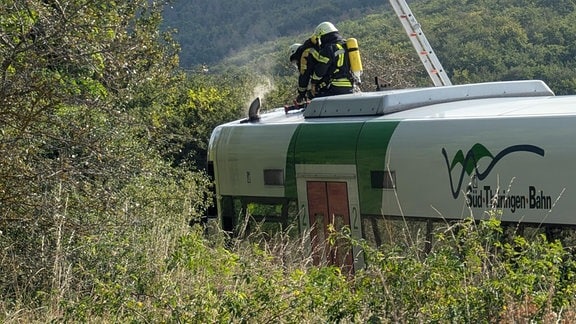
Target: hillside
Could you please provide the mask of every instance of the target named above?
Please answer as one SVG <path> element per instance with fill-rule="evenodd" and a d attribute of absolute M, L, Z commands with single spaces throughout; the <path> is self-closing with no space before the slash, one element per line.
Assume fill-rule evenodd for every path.
<path fill-rule="evenodd" d="M 252 69 L 266 69 L 265 75 L 285 77 L 293 76 L 285 59 L 287 45 L 309 34 L 318 22 L 331 20 L 347 35 L 352 35 L 359 40 L 365 68 L 366 81 L 378 76 L 395 87 L 431 85 L 425 72 L 400 24 L 387 1 L 295 1 L 288 3 L 277 1 L 241 1 L 221 0 L 209 2 L 180 0 L 165 11 L 165 25 L 177 28 L 176 39 L 181 45 L 180 66 L 189 70 L 202 63 L 212 67 L 223 62 L 236 66 L 248 65 Z M 576 0 L 501 1 L 431 0 L 427 1 L 410 1 L 410 6 L 454 84 L 502 80 L 541 79 L 548 83 L 556 94 L 576 94 L 576 26 L 572 23 L 576 17 Z"/>
<path fill-rule="evenodd" d="M 370 13 L 380 11 L 386 1 L 380 0 L 313 0 L 309 1 L 305 0 L 284 1 L 274 0 L 176 0 L 173 4 L 165 9 L 165 28 L 177 28 L 176 38 L 182 46 L 181 61 L 181 67 L 188 68 L 201 64 L 212 64 L 249 46 L 256 45 L 282 37 L 297 35 L 303 33 L 310 33 L 318 23 L 328 20 L 335 22 L 357 19 Z"/>

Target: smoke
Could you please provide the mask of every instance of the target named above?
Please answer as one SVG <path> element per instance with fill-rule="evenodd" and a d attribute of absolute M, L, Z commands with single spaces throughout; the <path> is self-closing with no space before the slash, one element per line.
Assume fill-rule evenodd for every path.
<path fill-rule="evenodd" d="M 252 93 L 252 97 L 246 105 L 248 107 L 252 101 L 253 100 L 257 97 L 260 97 L 261 100 L 270 92 L 274 89 L 274 84 L 273 80 L 269 77 L 263 75 L 255 86 Z"/>
<path fill-rule="evenodd" d="M 273 90 L 273 82 L 271 78 L 267 77 L 262 77 L 258 84 L 254 87 L 253 92 L 253 96 L 262 98 L 268 93 Z"/>

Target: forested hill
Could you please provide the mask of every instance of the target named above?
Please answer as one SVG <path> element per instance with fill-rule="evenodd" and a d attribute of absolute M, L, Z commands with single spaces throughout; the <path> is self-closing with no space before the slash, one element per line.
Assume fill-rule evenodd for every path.
<path fill-rule="evenodd" d="M 286 65 L 286 50 L 289 44 L 309 34 L 320 21 L 332 21 L 347 35 L 352 35 L 359 40 L 364 63 L 366 81 L 377 75 L 394 86 L 413 85 L 426 85 L 426 74 L 401 26 L 387 0 L 294 0 L 286 3 L 276 0 L 174 0 L 172 6 L 165 9 L 164 27 L 177 29 L 175 36 L 181 47 L 180 66 L 187 69 L 206 64 L 212 67 L 226 60 L 236 66 L 244 66 L 248 62 L 261 68 L 263 58 L 270 61 L 275 69 L 269 75 L 290 76 L 292 72 L 281 65 Z M 576 24 L 576 0 L 409 0 L 410 6 L 454 84 L 491 81 L 530 79 L 542 79 L 558 94 L 576 94 Z"/>
<path fill-rule="evenodd" d="M 180 60 L 183 68 L 201 64 L 212 64 L 243 49 L 247 46 L 258 44 L 285 36 L 295 35 L 305 32 L 311 32 L 318 23 L 327 20 L 335 22 L 359 18 L 377 10 L 389 2 L 385 0 L 295 0 L 289 1 L 269 0 L 175 0 L 173 4 L 165 9 L 165 28 L 173 28 L 177 29 L 176 37 L 182 48 Z"/>

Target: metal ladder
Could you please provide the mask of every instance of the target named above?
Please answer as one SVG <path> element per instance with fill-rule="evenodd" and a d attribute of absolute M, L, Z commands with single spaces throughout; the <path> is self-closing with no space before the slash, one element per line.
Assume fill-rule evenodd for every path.
<path fill-rule="evenodd" d="M 419 56 L 435 86 L 447 86 L 452 84 L 441 64 L 424 34 L 419 23 L 417 21 L 405 0 L 389 0 L 390 3 L 395 11 Z"/>

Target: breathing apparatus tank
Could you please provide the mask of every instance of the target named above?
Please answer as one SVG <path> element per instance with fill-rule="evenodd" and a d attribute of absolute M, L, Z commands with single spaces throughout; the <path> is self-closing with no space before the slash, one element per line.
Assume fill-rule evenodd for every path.
<path fill-rule="evenodd" d="M 357 40 L 354 38 L 348 38 L 346 41 L 346 46 L 347 46 L 350 63 L 350 68 L 354 78 L 358 83 L 361 83 L 361 76 L 363 72 L 362 64 Z"/>

